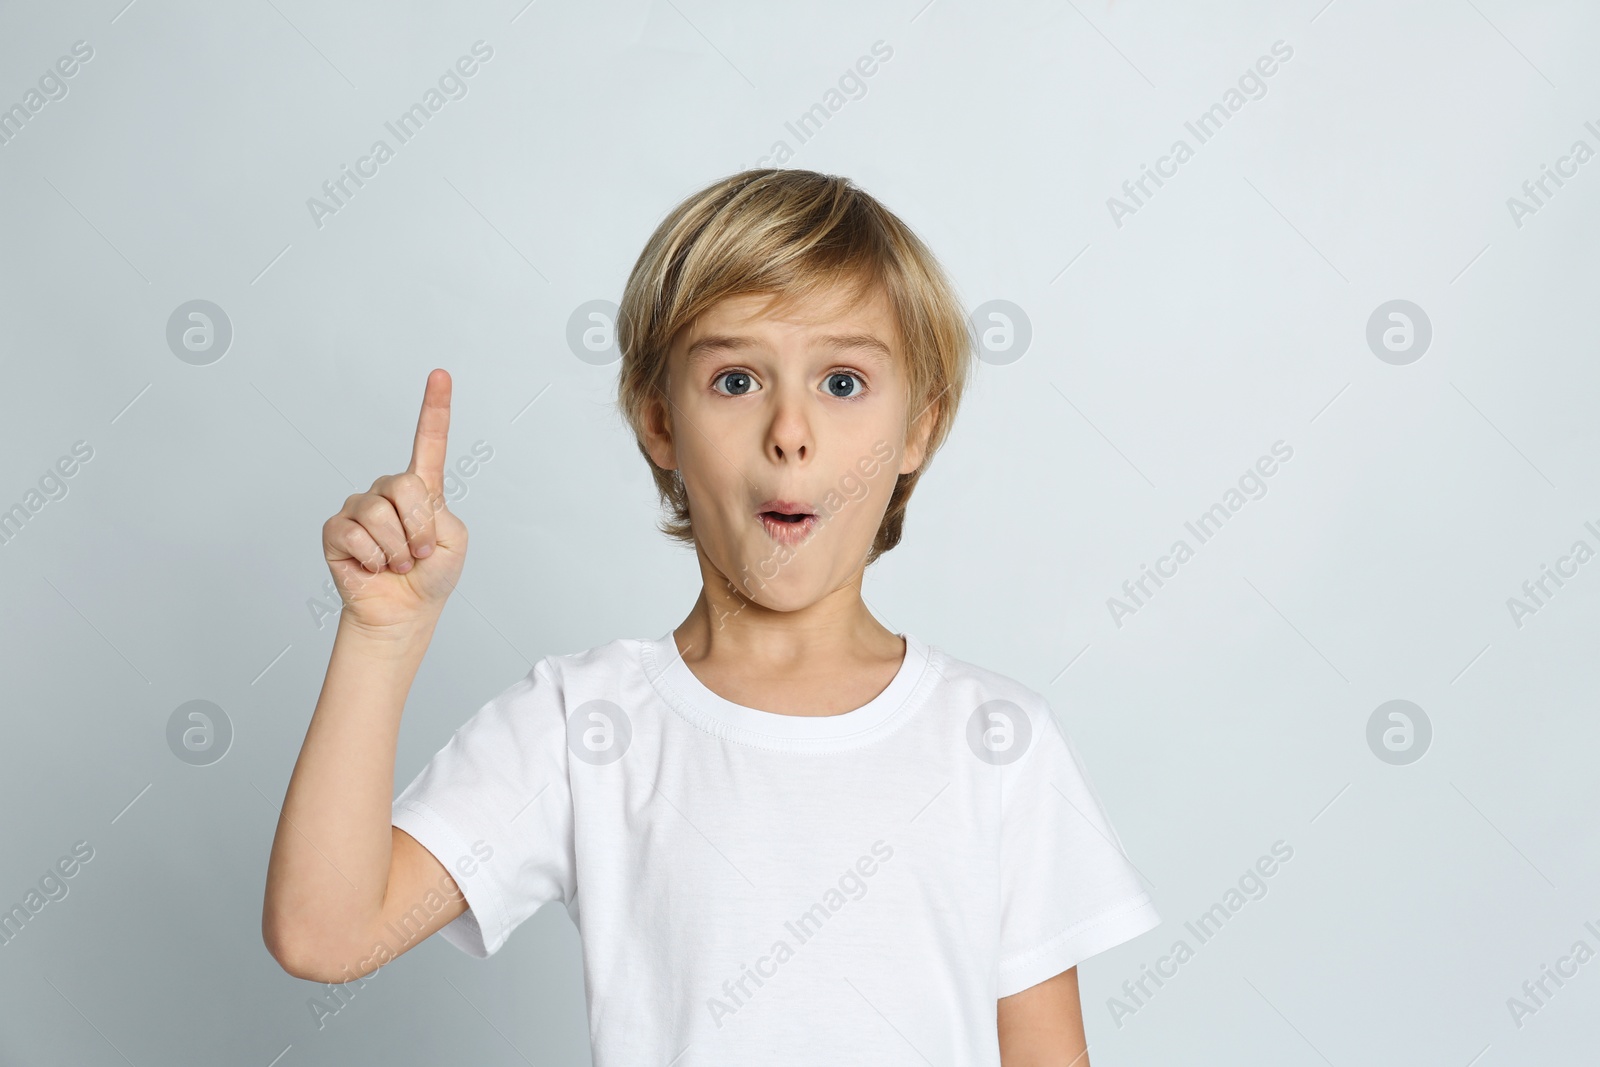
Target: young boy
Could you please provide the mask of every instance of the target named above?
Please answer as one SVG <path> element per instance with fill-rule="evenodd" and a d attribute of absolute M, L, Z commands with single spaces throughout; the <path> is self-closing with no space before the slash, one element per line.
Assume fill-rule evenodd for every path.
<path fill-rule="evenodd" d="M 971 363 L 966 318 L 935 258 L 900 220 L 847 180 L 800 170 L 752 170 L 718 181 L 678 205 L 653 235 L 630 275 L 621 305 L 619 402 L 670 512 L 661 530 L 694 546 L 704 587 L 682 624 L 655 639 L 620 639 L 580 653 L 548 656 L 472 716 L 391 804 L 397 734 L 405 697 L 466 553 L 467 533 L 441 496 L 451 381 L 441 369 L 430 373 L 409 469 L 351 497 L 323 529 L 325 554 L 345 601 L 327 676 L 287 793 L 269 865 L 262 933 L 275 959 L 296 977 L 338 983 L 367 974 L 438 930 L 460 950 L 487 958 L 544 903 L 561 900 L 581 934 L 593 1061 L 597 1065 L 857 1064 L 1086 1065 L 1075 964 L 1154 927 L 1160 919 L 1067 738 L 1040 693 L 878 623 L 860 597 L 864 568 L 899 542 L 911 490 L 950 429 Z"/>

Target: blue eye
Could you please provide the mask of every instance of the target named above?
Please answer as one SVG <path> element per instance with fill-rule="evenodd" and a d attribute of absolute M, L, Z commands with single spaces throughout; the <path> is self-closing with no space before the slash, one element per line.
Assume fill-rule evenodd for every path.
<path fill-rule="evenodd" d="M 859 388 L 853 395 L 845 395 L 835 390 L 842 380 L 845 384 L 842 388 L 848 388 L 848 382 L 853 379 L 864 386 L 864 382 L 860 377 L 852 372 L 837 371 L 829 375 L 828 382 L 828 388 L 831 395 L 839 399 L 855 399 L 863 393 Z"/>
<path fill-rule="evenodd" d="M 736 391 L 723 394 L 736 396 L 747 395 L 746 391 L 755 383 L 751 375 L 744 371 L 732 370 L 718 375 L 713 381 L 713 386 L 718 381 L 727 378 L 743 382 L 743 386 L 729 386 Z"/>
<path fill-rule="evenodd" d="M 744 370 L 732 369 L 720 373 L 712 379 L 714 391 L 726 396 L 744 396 L 760 389 L 752 374 Z M 865 393 L 865 379 L 857 373 L 850 371 L 834 371 L 827 377 L 826 386 L 829 395 L 836 399 L 849 400 L 859 399 Z M 727 390 L 717 388 L 717 382 L 728 381 Z M 854 391 L 850 391 L 852 380 L 857 386 Z"/>

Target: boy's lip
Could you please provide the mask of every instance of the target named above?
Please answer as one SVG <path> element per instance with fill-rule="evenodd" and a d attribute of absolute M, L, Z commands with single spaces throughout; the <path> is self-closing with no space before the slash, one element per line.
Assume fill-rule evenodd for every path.
<path fill-rule="evenodd" d="M 795 515 L 795 514 L 816 515 L 815 509 L 804 503 L 790 500 L 772 499 L 758 505 L 757 515 L 768 513 Z"/>

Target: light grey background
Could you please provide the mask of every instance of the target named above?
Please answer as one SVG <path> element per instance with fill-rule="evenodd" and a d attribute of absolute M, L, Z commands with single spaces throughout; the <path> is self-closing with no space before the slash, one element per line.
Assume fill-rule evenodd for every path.
<path fill-rule="evenodd" d="M 1000 298 L 1023 309 L 1034 336 L 1019 360 L 987 363 L 911 506 L 905 542 L 869 572 L 865 595 L 883 621 L 1048 694 L 1166 921 L 1079 967 L 1093 1064 L 1573 1064 L 1596 1047 L 1600 961 L 1589 961 L 1518 1027 L 1506 1001 L 1600 926 L 1595 645 L 1600 563 L 1591 560 L 1518 626 L 1507 602 L 1580 539 L 1600 548 L 1594 327 L 1600 160 L 1591 160 L 1518 226 L 1507 200 L 1600 126 L 1593 6 L 1502 1 L 847 3 L 432 4 L 113 1 L 0 8 L 0 107 L 16 103 L 80 39 L 95 54 L 0 152 L 0 338 L 4 361 L 0 509 L 19 505 L 78 440 L 94 454 L 0 551 L 5 626 L 0 905 L 9 910 L 79 840 L 95 855 L 0 954 L 0 1060 L 7 1064 L 587 1063 L 579 939 L 561 908 L 545 908 L 487 963 L 432 940 L 381 971 L 320 1027 L 307 999 L 328 990 L 284 975 L 262 946 L 258 924 L 269 841 L 331 648 L 318 530 L 348 494 L 405 465 L 427 370 L 455 376 L 451 459 L 485 441 L 494 457 L 455 489 L 474 547 L 405 712 L 397 790 L 475 709 L 547 654 L 667 632 L 697 594 L 692 557 L 658 537 L 647 469 L 611 408 L 616 368 L 584 362 L 566 344 L 567 317 L 587 300 L 614 299 L 652 227 L 680 197 L 789 143 L 792 165 L 849 175 L 903 216 L 944 260 L 969 308 Z M 481 38 L 494 57 L 320 229 L 305 205 Z M 1157 959 L 1279 839 L 1295 850 L 1268 885 L 1120 1026 L 1108 1000 Z M 168 748 L 167 720 L 187 700 L 214 701 L 235 731 L 223 760 L 193 767 Z M 1419 704 L 1434 728 L 1423 759 L 1391 766 L 1367 746 L 1368 717 L 1391 698 Z M 195 298 L 217 303 L 234 329 L 223 359 L 192 366 L 167 346 L 168 316 Z M 1365 338 L 1375 308 L 1413 300 L 1432 322 L 1431 347 L 1406 366 L 1380 361 Z M 1203 546 L 1184 529 L 1281 439 L 1294 456 Z M 1279 40 L 1294 52 L 1207 144 L 1185 129 Z M 805 144 L 786 129 L 879 40 L 894 52 Z M 1196 154 L 1119 227 L 1106 202 L 1181 137 Z M 1197 553 L 1120 626 L 1106 604 L 1182 536 Z"/>

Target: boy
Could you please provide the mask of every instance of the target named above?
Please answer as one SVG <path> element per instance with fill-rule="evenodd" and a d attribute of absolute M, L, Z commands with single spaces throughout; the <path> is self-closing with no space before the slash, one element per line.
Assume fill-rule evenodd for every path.
<path fill-rule="evenodd" d="M 805 171 L 762 169 L 735 174 L 691 196 L 663 221 L 634 266 L 621 303 L 618 399 L 670 513 L 661 530 L 694 546 L 704 586 L 681 625 L 656 639 L 620 639 L 581 653 L 549 656 L 473 715 L 392 803 L 395 746 L 404 698 L 465 555 L 466 529 L 442 504 L 450 376 L 431 372 L 407 472 L 380 478 L 324 525 L 324 551 L 346 603 L 325 682 L 284 805 L 271 856 L 263 920 L 266 945 L 290 974 L 330 983 L 363 976 L 438 930 L 459 949 L 487 958 L 542 904 L 560 899 L 581 932 L 593 1059 L 596 1066 L 829 1063 L 1086 1064 L 1075 964 L 1153 927 L 1160 919 L 1044 696 L 877 622 L 860 598 L 864 568 L 899 542 L 911 489 L 950 429 L 971 361 L 965 316 L 935 258 L 900 220 L 847 180 Z"/>

